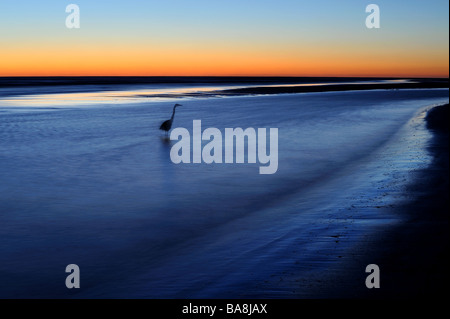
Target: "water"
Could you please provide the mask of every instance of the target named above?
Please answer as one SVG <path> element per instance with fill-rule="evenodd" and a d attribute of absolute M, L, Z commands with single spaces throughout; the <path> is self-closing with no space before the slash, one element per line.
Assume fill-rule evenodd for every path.
<path fill-rule="evenodd" d="M 204 97 L 180 96 L 180 88 L 170 88 L 169 96 L 142 97 L 142 87 L 131 90 L 78 92 L 55 95 L 3 95 L 0 105 L 0 297 L 80 297 L 199 298 L 240 296 L 261 297 L 286 296 L 293 288 L 267 279 L 290 269 L 306 273 L 326 269 L 335 261 L 332 257 L 349 249 L 352 241 L 337 248 L 331 236 L 355 238 L 379 225 L 389 225 L 402 219 L 389 210 L 377 209 L 405 199 L 402 191 L 413 176 L 411 172 L 427 165 L 430 160 L 425 150 L 428 134 L 421 125 L 420 116 L 425 108 L 448 100 L 448 90 L 414 90 L 322 93 L 229 97 Z M 279 128 L 279 171 L 273 175 L 259 175 L 259 164 L 172 164 L 169 155 L 173 142 L 167 142 L 158 128 L 170 116 L 174 102 L 184 105 L 177 110 L 173 127 L 184 127 L 192 132 L 192 120 L 202 120 L 202 127 L 231 128 Z M 65 266 L 74 263 L 80 266 L 82 289 L 69 291 L 65 286 Z"/>

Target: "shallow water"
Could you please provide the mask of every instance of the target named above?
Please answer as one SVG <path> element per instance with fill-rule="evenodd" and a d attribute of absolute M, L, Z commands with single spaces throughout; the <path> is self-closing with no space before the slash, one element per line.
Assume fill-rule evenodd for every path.
<path fill-rule="evenodd" d="M 292 268 L 308 273 L 330 267 L 336 254 L 345 251 L 349 246 L 336 247 L 333 236 L 356 237 L 378 225 L 397 223 L 402 218 L 380 208 L 405 199 L 403 189 L 413 177 L 413 171 L 427 165 L 429 160 L 425 148 L 428 137 L 420 121 L 420 111 L 429 106 L 448 101 L 448 89 L 318 93 L 216 98 L 150 98 L 116 99 L 109 94 L 99 93 L 81 103 L 69 94 L 45 98 L 33 96 L 0 101 L 0 297 L 184 297 L 285 296 L 291 287 L 265 280 Z M 168 143 L 158 129 L 161 122 L 169 118 L 175 101 L 184 105 L 177 110 L 173 127 L 184 127 L 192 132 L 192 120 L 201 120 L 203 128 L 274 128 L 279 128 L 279 161 L 277 174 L 259 175 L 259 164 L 172 164 L 169 154 L 174 141 Z M 82 272 L 81 289 L 74 291 L 65 288 L 65 265 L 77 263 Z"/>

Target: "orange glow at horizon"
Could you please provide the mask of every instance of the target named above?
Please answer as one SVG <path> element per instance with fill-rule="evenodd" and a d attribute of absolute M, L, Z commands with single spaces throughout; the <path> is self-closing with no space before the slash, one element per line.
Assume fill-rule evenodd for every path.
<path fill-rule="evenodd" d="M 191 46 L 187 45 L 175 47 L 169 45 L 161 46 L 120 46 L 108 44 L 103 46 L 88 44 L 75 46 L 48 44 L 38 49 L 35 45 L 17 44 L 0 50 L 0 76 L 325 76 L 400 77 L 449 77 L 448 52 L 429 52 L 417 50 L 407 55 L 402 52 L 388 52 L 366 51 L 328 47 L 295 47 L 290 50 L 279 50 L 275 47 L 246 47 L 245 45 L 229 47 L 217 45 L 210 47 L 205 45 Z"/>
<path fill-rule="evenodd" d="M 306 0 L 266 1 L 254 0 L 200 1 L 97 1 L 79 0 L 81 27 L 69 28 L 65 23 L 68 16 L 64 5 L 56 5 L 54 0 L 23 1 L 0 1 L 0 76 L 300 76 L 423 77 L 449 77 L 449 31 L 448 0 L 410 1 L 405 5 L 399 1 L 379 0 L 378 5 L 382 7 L 381 28 L 368 29 L 365 23 L 367 17 L 366 4 L 359 1 Z"/>

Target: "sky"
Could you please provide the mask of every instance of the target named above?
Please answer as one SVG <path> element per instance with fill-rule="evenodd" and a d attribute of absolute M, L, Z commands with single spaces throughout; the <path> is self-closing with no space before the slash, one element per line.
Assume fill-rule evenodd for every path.
<path fill-rule="evenodd" d="M 206 76 L 370 76 L 393 77 L 449 77 L 449 0 L 317 0 L 313 1 L 293 0 L 146 0 L 109 1 L 103 0 L 0 0 L 0 76 Z M 380 29 L 367 29 L 366 24 L 366 6 L 373 3 L 380 7 Z M 64 9 L 72 2 L 80 7 L 80 29 L 67 28 L 65 22 L 68 15 Z"/>

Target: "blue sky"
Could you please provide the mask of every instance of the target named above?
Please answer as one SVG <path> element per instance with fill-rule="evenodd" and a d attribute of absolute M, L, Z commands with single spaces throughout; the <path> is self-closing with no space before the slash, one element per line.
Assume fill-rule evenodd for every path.
<path fill-rule="evenodd" d="M 339 53 L 345 47 L 349 52 L 367 51 L 371 46 L 387 55 L 390 50 L 407 54 L 412 51 L 423 50 L 431 52 L 430 58 L 436 58 L 433 51 L 441 58 L 448 54 L 449 4 L 447 0 L 413 1 L 390 0 L 376 1 L 349 0 L 339 1 L 324 0 L 312 1 L 290 0 L 239 0 L 217 1 L 211 0 L 129 1 L 52 1 L 48 0 L 32 1 L 15 0 L 9 1 L 1 0 L 0 5 L 0 46 L 21 49 L 28 46 L 38 50 L 51 50 L 55 45 L 66 46 L 80 46 L 104 44 L 105 48 L 115 45 L 129 46 L 144 50 L 157 46 L 171 50 L 179 44 L 182 51 L 199 46 L 204 52 L 207 47 L 229 49 L 234 55 L 238 50 L 251 51 L 254 47 L 256 57 L 261 50 L 271 50 L 276 47 L 279 51 L 301 54 L 303 47 L 309 52 L 317 45 L 319 54 L 325 55 L 326 50 Z M 81 12 L 81 28 L 75 32 L 69 32 L 64 23 L 66 18 L 65 7 L 71 3 L 78 4 Z M 381 29 L 368 30 L 364 23 L 366 16 L 365 7 L 372 2 L 378 4 L 381 11 Z M 418 58 L 420 64 L 426 57 Z"/>

